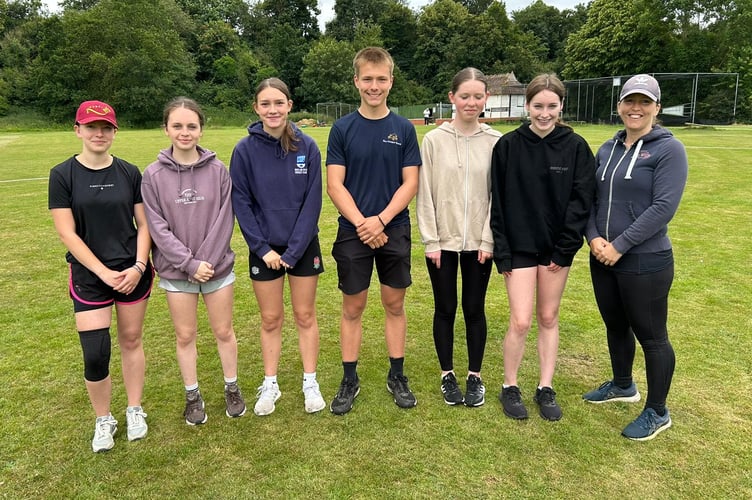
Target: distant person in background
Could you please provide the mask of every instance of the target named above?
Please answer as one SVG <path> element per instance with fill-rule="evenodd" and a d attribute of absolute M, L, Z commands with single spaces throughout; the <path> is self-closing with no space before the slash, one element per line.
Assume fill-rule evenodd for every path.
<path fill-rule="evenodd" d="M 324 270 L 318 235 L 318 222 L 322 206 L 321 154 L 314 140 L 300 131 L 288 118 L 293 102 L 287 85 L 279 78 L 270 78 L 261 82 L 255 92 L 254 109 L 261 120 L 249 126 L 247 136 L 240 140 L 233 151 L 230 171 L 233 181 L 233 204 L 238 222 L 250 250 L 250 275 L 261 316 L 261 345 L 264 368 L 264 381 L 259 388 L 254 413 L 260 416 L 271 414 L 275 409 L 275 403 L 281 396 L 277 376 L 282 347 L 282 329 L 284 321 L 284 282 L 287 275 L 294 318 L 298 333 L 298 343 L 303 366 L 302 385 L 305 412 L 314 413 L 325 408 L 326 404 L 321 394 L 316 374 L 319 350 L 319 332 L 315 306 L 318 277 Z"/>
<path fill-rule="evenodd" d="M 499 272 L 504 274 L 510 309 L 509 326 L 504 339 L 504 382 L 499 397 L 506 415 L 514 419 L 524 419 L 528 416 L 518 384 L 518 374 L 535 308 L 538 330 L 537 346 L 540 369 L 540 377 L 534 398 L 542 418 L 553 422 L 562 418 L 562 411 L 556 400 L 553 382 L 559 342 L 559 310 L 570 267 L 576 254 L 583 244 L 583 235 L 594 196 L 594 157 L 586 141 L 560 120 L 565 94 L 564 84 L 553 74 L 542 74 L 534 78 L 527 87 L 525 108 L 529 114 L 529 122 L 502 137 L 495 146 L 492 161 L 492 203 L 491 226 L 494 237 L 493 257 Z"/>
<path fill-rule="evenodd" d="M 433 338 L 441 370 L 441 391 L 446 404 L 476 407 L 484 404 L 485 389 L 480 374 L 486 345 L 487 329 L 485 310 L 485 296 L 492 268 L 493 237 L 490 226 L 491 190 L 491 159 L 493 148 L 502 134 L 477 120 L 489 95 L 485 74 L 474 68 L 465 68 L 454 76 L 448 97 L 456 109 L 455 118 L 428 132 L 423 139 L 421 150 L 422 166 L 420 170 L 416 209 L 419 228 L 425 248 L 426 262 L 434 296 Z M 455 318 L 458 304 L 457 289 L 458 268 L 462 275 L 462 308 L 465 321 L 468 362 L 468 371 L 464 397 L 455 377 L 453 358 Z"/>
<path fill-rule="evenodd" d="M 411 285 L 411 230 L 408 206 L 417 192 L 419 167 L 421 162 L 415 127 L 406 119 L 391 112 L 387 104 L 387 98 L 393 83 L 394 62 L 386 50 L 375 46 L 359 50 L 354 59 L 354 83 L 360 94 L 360 105 L 358 110 L 340 119 L 333 125 L 329 138 L 327 153 L 327 192 L 340 215 L 338 233 L 331 252 L 337 264 L 338 282 L 343 296 L 340 337 L 342 354 L 343 378 L 338 391 L 330 406 L 332 412 L 341 416 L 351 410 L 360 388 L 357 366 L 362 337 L 362 315 L 366 307 L 374 262 L 378 273 L 382 304 L 385 315 L 384 333 L 389 357 L 390 368 L 386 378 L 386 386 L 399 408 L 413 408 L 418 402 L 409 385 L 403 369 L 405 352 L 407 325 L 404 303 L 407 287 Z"/>
<path fill-rule="evenodd" d="M 49 206 L 56 231 L 67 250 L 66 259 L 69 264 L 69 289 L 84 359 L 84 381 L 96 417 L 92 449 L 97 452 L 113 449 L 118 423 L 111 413 L 112 383 L 109 370 L 111 351 L 110 331 L 114 303 L 117 315 L 117 337 L 121 353 L 122 371 L 127 397 L 126 419 L 128 441 L 145 438 L 148 429 L 146 415 L 141 406 L 145 374 L 145 359 L 142 342 L 144 318 L 153 280 L 153 271 L 149 262 L 150 238 L 141 195 L 141 173 L 137 167 L 109 153 L 118 128 L 114 109 L 102 101 L 85 101 L 77 109 L 74 131 L 82 143 L 82 152 L 51 169 L 49 180 Z"/>
<path fill-rule="evenodd" d="M 632 377 L 636 338 L 644 351 L 648 389 L 646 404 L 641 414 L 621 432 L 626 438 L 639 441 L 650 440 L 673 424 L 666 404 L 675 366 L 675 355 L 667 333 L 668 296 L 674 276 L 674 262 L 671 242 L 667 234 L 667 225 L 677 211 L 687 179 L 688 163 L 684 146 L 666 129 L 656 124 L 661 95 L 659 84 L 652 76 L 641 74 L 630 78 L 622 88 L 617 109 L 625 127 L 599 149 L 596 158 L 596 197 L 586 234 L 591 249 L 590 268 L 595 297 L 606 328 L 613 378 L 583 396 L 586 401 L 593 403 L 640 401 L 640 395 Z"/>
<path fill-rule="evenodd" d="M 430 120 L 431 112 L 429 108 L 425 108 L 423 112 L 424 121 L 424 125 L 428 125 L 430 122 Z"/>
<path fill-rule="evenodd" d="M 150 229 L 154 242 L 153 255 L 155 266 L 160 277 L 159 286 L 166 291 L 167 302 L 176 333 L 176 353 L 185 389 L 185 422 L 189 425 L 204 424 L 208 419 L 199 386 L 197 370 L 198 300 L 202 295 L 206 308 L 210 326 L 215 338 L 223 372 L 226 413 L 227 417 L 240 417 L 246 412 L 246 406 L 238 385 L 237 368 L 237 342 L 232 323 L 235 275 L 233 271 L 235 255 L 230 246 L 234 225 L 231 197 L 231 180 L 226 167 L 213 152 L 199 146 L 205 121 L 203 111 L 193 99 L 178 97 L 167 103 L 163 116 L 164 131 L 171 141 L 171 146 L 161 151 L 155 161 L 145 169 L 142 190 Z"/>

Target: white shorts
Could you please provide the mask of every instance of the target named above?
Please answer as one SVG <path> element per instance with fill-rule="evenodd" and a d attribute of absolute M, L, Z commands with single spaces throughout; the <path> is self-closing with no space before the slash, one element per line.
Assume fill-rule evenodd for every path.
<path fill-rule="evenodd" d="M 236 278 L 233 270 L 228 275 L 220 279 L 208 281 L 204 283 L 196 282 L 185 280 L 171 280 L 163 278 L 159 278 L 159 287 L 164 289 L 168 292 L 177 292 L 197 294 L 209 294 L 232 284 L 233 284 Z"/>

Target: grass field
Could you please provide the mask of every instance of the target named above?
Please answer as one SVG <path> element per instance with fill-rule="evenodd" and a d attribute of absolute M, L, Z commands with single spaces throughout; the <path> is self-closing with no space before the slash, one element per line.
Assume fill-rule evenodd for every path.
<path fill-rule="evenodd" d="M 124 396 L 117 347 L 113 346 L 114 415 L 122 422 L 113 451 L 94 455 L 89 448 L 94 420 L 85 390 L 80 349 L 66 288 L 67 273 L 63 246 L 58 241 L 47 208 L 48 169 L 81 149 L 73 132 L 0 133 L 0 298 L 0 498 L 442 498 L 752 498 L 752 404 L 745 394 L 752 383 L 752 323 L 749 312 L 752 295 L 748 267 L 752 213 L 752 128 L 732 127 L 712 129 L 672 129 L 688 150 L 690 169 L 686 195 L 669 231 L 675 246 L 676 276 L 670 300 L 669 331 L 677 356 L 677 369 L 668 402 L 675 425 L 650 443 L 635 443 L 622 438 L 619 431 L 641 411 L 641 404 L 586 405 L 580 395 L 610 377 L 604 330 L 594 303 L 584 248 L 574 263 L 562 305 L 560 357 L 554 384 L 565 418 L 553 424 L 538 418 L 532 398 L 537 378 L 534 328 L 519 377 L 531 418 L 521 423 L 504 417 L 497 396 L 502 380 L 501 344 L 508 316 L 502 276 L 493 274 L 488 295 L 489 338 L 483 374 L 488 391 L 486 405 L 477 409 L 445 406 L 439 392 L 439 369 L 431 335 L 432 298 L 418 233 L 413 236 L 413 284 L 407 295 L 408 333 L 406 372 L 420 403 L 408 412 L 395 407 L 384 386 L 388 367 L 378 295 L 372 295 L 364 321 L 364 340 L 360 360 L 361 393 L 352 412 L 340 418 L 326 411 L 313 415 L 304 414 L 297 341 L 289 310 L 279 376 L 283 394 L 273 415 L 261 418 L 249 411 L 241 420 L 225 418 L 220 363 L 204 317 L 199 328 L 199 376 L 210 420 L 202 427 L 189 427 L 182 421 L 183 390 L 174 352 L 174 337 L 162 289 L 154 288 L 145 325 L 147 372 L 144 403 L 150 427 L 147 439 L 130 444 L 125 438 Z M 327 401 L 335 394 L 341 375 L 338 330 L 340 300 L 330 248 L 336 231 L 336 212 L 326 196 L 320 226 L 326 268 L 319 285 L 318 314 L 321 333 L 319 380 Z M 258 338 L 259 318 L 248 275 L 248 250 L 237 229 L 232 243 L 237 254 L 235 324 L 239 342 L 240 383 L 250 407 L 263 375 Z M 168 142 L 160 130 L 119 131 L 112 152 L 144 168 Z M 206 129 L 203 142 L 226 162 L 243 129 Z M 595 148 L 616 131 L 614 127 L 584 126 L 576 128 Z M 462 319 L 456 326 L 455 366 L 461 375 L 466 364 Z M 646 393 L 642 352 L 638 349 L 634 378 Z M 325 151 L 328 128 L 306 129 Z"/>

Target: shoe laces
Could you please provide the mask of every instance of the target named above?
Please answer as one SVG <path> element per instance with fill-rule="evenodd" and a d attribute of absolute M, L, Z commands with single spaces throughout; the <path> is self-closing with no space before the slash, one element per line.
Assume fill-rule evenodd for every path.
<path fill-rule="evenodd" d="M 503 390 L 503 394 L 504 398 L 514 404 L 518 404 L 522 403 L 521 393 L 518 387 L 514 386 L 511 386 Z"/>
<path fill-rule="evenodd" d="M 403 374 L 394 375 L 389 377 L 393 381 L 395 390 L 399 392 L 408 392 L 408 378 Z"/>
<path fill-rule="evenodd" d="M 111 417 L 96 421 L 95 432 L 96 436 L 100 437 L 108 435 L 112 435 L 112 429 L 117 425 L 117 421 L 112 417 Z"/>
<path fill-rule="evenodd" d="M 552 388 L 548 387 L 544 387 L 540 389 L 538 397 L 538 401 L 543 405 L 551 405 L 555 403 L 555 392 Z"/>
<path fill-rule="evenodd" d="M 658 427 L 659 421 L 662 417 L 654 410 L 649 412 L 647 408 L 636 418 L 635 422 L 640 428 L 650 430 L 654 428 Z"/>
<path fill-rule="evenodd" d="M 274 384 L 265 385 L 267 384 L 263 384 L 258 387 L 257 398 L 260 399 L 268 399 L 273 400 L 276 398 L 276 394 L 280 391 Z"/>
<path fill-rule="evenodd" d="M 229 403 L 234 405 L 237 404 L 243 404 L 241 393 L 237 385 L 233 385 L 227 387 L 225 391 L 225 396 Z"/>
<path fill-rule="evenodd" d="M 336 398 L 342 398 L 347 397 L 355 392 L 356 380 L 352 379 L 343 379 L 337 394 Z"/>
<path fill-rule="evenodd" d="M 309 385 L 303 386 L 303 392 L 306 399 L 320 396 L 320 391 L 319 384 L 314 381 Z"/>
<path fill-rule="evenodd" d="M 448 392 L 454 390 L 458 388 L 458 384 L 456 379 L 454 375 L 450 372 L 442 378 L 442 383 L 445 387 Z"/>
<path fill-rule="evenodd" d="M 468 391 L 479 391 L 483 388 L 482 380 L 478 377 L 474 375 L 470 375 L 467 380 L 467 386 Z"/>
<path fill-rule="evenodd" d="M 186 397 L 186 407 L 185 414 L 187 415 L 196 411 L 202 411 L 202 398 L 198 392 L 195 393 L 195 395 L 189 392 Z"/>
<path fill-rule="evenodd" d="M 138 417 L 142 418 L 140 419 L 145 419 L 148 415 L 140 408 L 136 408 L 138 409 L 129 410 L 125 413 L 127 417 L 130 422 L 134 422 L 138 420 Z"/>

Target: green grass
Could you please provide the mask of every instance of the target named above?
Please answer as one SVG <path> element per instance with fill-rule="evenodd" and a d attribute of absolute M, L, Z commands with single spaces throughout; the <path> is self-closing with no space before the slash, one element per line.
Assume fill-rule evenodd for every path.
<path fill-rule="evenodd" d="M 113 346 L 114 413 L 122 424 L 113 451 L 95 455 L 90 451 L 93 417 L 84 387 L 81 354 L 66 289 L 67 269 L 47 208 L 48 169 L 81 149 L 72 131 L 0 133 L 0 214 L 0 423 L 0 497 L 7 498 L 322 498 L 563 498 L 586 497 L 619 498 L 752 498 L 752 404 L 745 394 L 752 381 L 752 323 L 748 309 L 752 295 L 748 271 L 752 176 L 752 128 L 732 127 L 712 129 L 673 129 L 689 150 L 690 170 L 686 195 L 670 230 L 676 253 L 676 276 L 670 302 L 669 330 L 677 355 L 677 367 L 669 400 L 674 426 L 650 443 L 633 443 L 622 438 L 619 431 L 638 414 L 641 404 L 585 405 L 580 395 L 610 376 L 604 330 L 593 300 L 584 248 L 573 265 L 561 312 L 561 344 L 555 384 L 565 418 L 556 424 L 543 421 L 533 411 L 530 419 L 519 423 L 504 417 L 496 397 L 502 380 L 501 343 L 509 313 L 502 278 L 494 273 L 488 295 L 489 337 L 483 375 L 488 390 L 486 406 L 475 409 L 447 407 L 439 395 L 439 370 L 431 335 L 432 298 L 418 233 L 413 236 L 413 285 L 407 293 L 408 335 L 406 371 L 420 404 L 409 412 L 396 407 L 384 389 L 388 365 L 378 295 L 372 295 L 364 320 L 364 338 L 359 369 L 363 389 L 352 412 L 343 417 L 304 414 L 300 389 L 301 365 L 289 309 L 279 376 L 283 395 L 273 416 L 230 420 L 224 416 L 221 372 L 213 339 L 204 316 L 200 324 L 198 369 L 210 420 L 203 427 L 187 427 L 182 420 L 183 390 L 174 352 L 174 337 L 162 289 L 154 289 L 145 324 L 147 371 L 144 404 L 151 430 L 145 440 L 129 444 L 124 437 L 124 398 L 117 347 Z M 336 212 L 326 196 L 320 226 L 326 268 L 319 285 L 318 312 L 321 334 L 319 378 L 327 401 L 334 395 L 341 376 L 338 328 L 340 300 L 334 263 L 329 253 L 336 229 Z M 250 406 L 263 374 L 258 338 L 259 316 L 248 275 L 248 249 L 237 230 L 232 244 L 237 254 L 235 324 L 239 345 L 240 382 Z M 112 152 L 144 168 L 168 142 L 161 130 L 119 131 Z M 203 144 L 228 162 L 234 143 L 246 133 L 242 128 L 205 130 Z M 530 410 L 538 372 L 533 328 L 520 374 L 523 395 Z M 576 129 L 595 147 L 615 132 L 614 127 L 582 126 Z M 463 323 L 457 320 L 455 358 L 459 373 L 466 364 Z M 646 391 L 642 353 L 639 349 L 634 373 L 641 390 Z M 325 151 L 328 128 L 307 128 Z"/>

